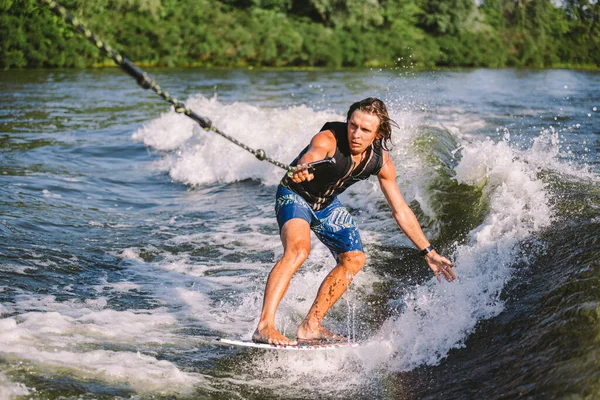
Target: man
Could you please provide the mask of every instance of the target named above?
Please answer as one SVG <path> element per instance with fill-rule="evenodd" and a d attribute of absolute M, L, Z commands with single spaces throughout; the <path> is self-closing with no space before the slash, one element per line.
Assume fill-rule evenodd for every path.
<path fill-rule="evenodd" d="M 383 193 L 392 210 L 392 215 L 399 226 L 425 257 L 427 263 L 440 282 L 442 276 L 448 281 L 454 281 L 453 264 L 434 250 L 425 236 L 414 214 L 403 198 L 396 183 L 396 170 L 387 152 L 392 132 L 392 122 L 383 101 L 375 98 L 368 98 L 352 105 L 348 111 L 346 123 L 336 122 L 326 124 L 294 161 L 295 172 L 283 178 L 278 188 L 276 200 L 276 211 L 284 253 L 269 275 L 265 291 L 263 307 L 259 323 L 253 337 L 253 341 L 281 345 L 294 345 L 300 342 L 313 343 L 339 341 L 345 339 L 322 327 L 321 322 L 325 315 L 346 290 L 355 275 L 362 269 L 366 260 L 358 230 L 352 217 L 336 197 L 349 186 L 372 175 L 377 175 Z M 297 341 L 287 338 L 275 329 L 275 316 L 277 308 L 288 288 L 291 278 L 307 258 L 310 251 L 310 233 L 311 229 L 335 256 L 338 263 L 323 281 L 312 306 L 297 332 Z M 314 171 L 306 164 L 330 157 L 335 158 L 335 164 Z"/>

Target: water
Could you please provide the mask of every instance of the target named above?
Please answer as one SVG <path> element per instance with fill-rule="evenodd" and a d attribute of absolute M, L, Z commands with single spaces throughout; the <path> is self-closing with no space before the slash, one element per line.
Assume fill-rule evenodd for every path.
<path fill-rule="evenodd" d="M 116 69 L 97 71 L 2 71 L 0 80 L 0 398 L 67 399 L 396 398 L 592 398 L 600 395 L 600 274 L 600 188 L 600 76 L 597 72 L 488 70 L 427 72 L 404 70 L 319 71 L 155 70 L 150 72 L 161 85 L 228 134 L 280 161 L 290 162 L 326 120 L 342 120 L 350 102 L 372 95 L 382 98 L 400 127 L 394 131 L 392 152 L 401 189 L 435 246 L 455 261 L 458 281 L 438 285 L 413 247 L 394 224 L 375 180 L 360 183 L 341 197 L 358 221 L 368 257 L 367 265 L 324 322 L 334 330 L 365 342 L 364 347 L 324 354 L 265 353 L 214 346 L 215 336 L 249 338 L 256 325 L 267 275 L 282 252 L 273 211 L 274 191 L 283 171 L 202 130 Z M 279 329 L 292 336 L 334 261 L 324 246 L 314 240 L 311 257 L 295 277 L 277 315 Z"/>

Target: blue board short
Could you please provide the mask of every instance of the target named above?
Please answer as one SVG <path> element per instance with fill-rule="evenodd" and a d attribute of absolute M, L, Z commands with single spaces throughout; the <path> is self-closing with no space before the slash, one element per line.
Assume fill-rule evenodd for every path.
<path fill-rule="evenodd" d="M 277 220 L 280 231 L 285 223 L 291 219 L 296 218 L 300 218 L 307 221 L 310 225 L 311 230 L 316 234 L 320 241 L 326 245 L 337 260 L 339 254 L 356 250 L 363 251 L 361 239 L 355 222 L 353 218 L 342 204 L 336 197 L 327 207 L 321 210 L 317 211 L 312 210 L 307 202 L 299 195 L 283 185 L 279 185 L 276 196 L 275 208 Z"/>

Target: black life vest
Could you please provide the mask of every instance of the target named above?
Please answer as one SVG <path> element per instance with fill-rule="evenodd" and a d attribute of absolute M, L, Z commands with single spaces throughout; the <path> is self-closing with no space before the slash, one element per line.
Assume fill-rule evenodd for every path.
<path fill-rule="evenodd" d="M 365 157 L 353 171 L 354 164 L 351 155 L 348 139 L 348 132 L 347 123 L 339 122 L 327 122 L 320 131 L 331 130 L 336 137 L 335 164 L 319 167 L 314 175 L 314 179 L 308 182 L 294 183 L 287 175 L 282 179 L 281 184 L 288 187 L 306 200 L 313 210 L 317 211 L 326 207 L 334 198 L 356 182 L 366 179 L 372 175 L 378 174 L 383 164 L 383 151 L 379 140 L 375 140 L 371 146 L 367 148 Z M 294 160 L 290 165 L 295 166 L 303 155 L 309 150 L 308 145 Z"/>

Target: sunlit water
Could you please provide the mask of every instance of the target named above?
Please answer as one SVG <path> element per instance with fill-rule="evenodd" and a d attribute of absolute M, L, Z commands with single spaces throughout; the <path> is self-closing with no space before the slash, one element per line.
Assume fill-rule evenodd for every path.
<path fill-rule="evenodd" d="M 397 182 L 433 243 L 456 263 L 457 282 L 438 284 L 412 245 L 396 227 L 375 180 L 359 183 L 341 197 L 358 221 L 368 257 L 367 265 L 325 320 L 326 325 L 363 343 L 359 348 L 322 353 L 263 352 L 216 346 L 216 337 L 249 338 L 256 325 L 266 276 L 282 252 L 273 211 L 274 191 L 283 171 L 256 158 L 212 133 L 205 132 L 116 69 L 96 71 L 3 71 L 0 79 L 0 398 L 169 398 L 261 399 L 268 398 L 433 398 L 592 397 L 600 395 L 600 263 L 600 178 L 600 74 L 594 72 L 487 70 L 418 73 L 404 69 L 337 72 L 156 70 L 150 73 L 166 89 L 228 134 L 282 162 L 290 162 L 326 121 L 342 120 L 350 103 L 368 96 L 382 97 L 398 124 L 391 153 L 398 170 Z M 317 288 L 335 262 L 326 248 L 314 239 L 310 259 L 296 275 L 277 315 L 279 329 L 291 336 L 309 308 Z"/>

